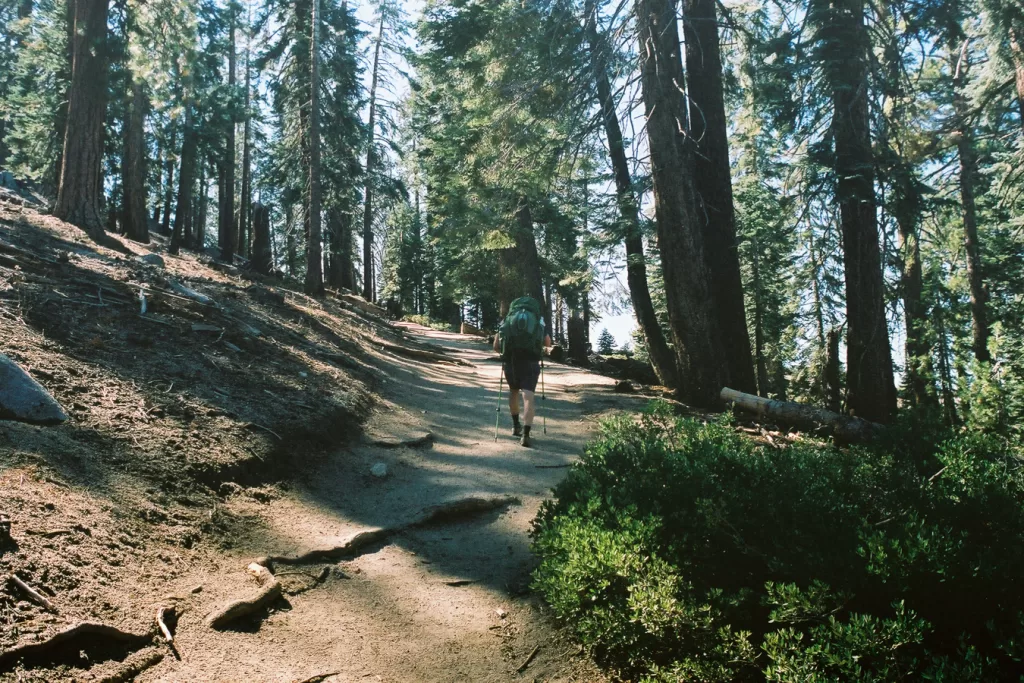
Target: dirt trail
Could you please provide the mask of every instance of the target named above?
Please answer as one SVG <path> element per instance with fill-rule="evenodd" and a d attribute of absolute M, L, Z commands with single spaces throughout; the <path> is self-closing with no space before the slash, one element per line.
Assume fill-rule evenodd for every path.
<path fill-rule="evenodd" d="M 499 367 L 487 345 L 467 337 L 405 325 L 410 336 L 443 347 L 468 365 L 453 365 L 400 360 L 387 368 L 381 391 L 387 402 L 368 422 L 365 442 L 341 451 L 301 477 L 287 493 L 265 505 L 241 496 L 226 502 L 232 513 L 255 521 L 232 553 L 212 559 L 204 577 L 193 571 L 175 582 L 177 589 L 199 579 L 204 590 L 187 598 L 190 607 L 179 621 L 176 643 L 182 659 L 169 657 L 138 679 L 145 681 L 301 681 L 330 672 L 329 681 L 595 681 L 603 679 L 553 625 L 527 590 L 532 561 L 527 532 L 540 504 L 579 453 L 599 413 L 632 400 L 611 393 L 612 380 L 564 366 L 547 367 L 546 436 L 538 419 L 535 449 L 523 449 L 511 436 L 507 406 L 503 405 L 499 440 L 493 438 Z M 291 594 L 264 619 L 244 623 L 235 631 L 214 632 L 201 623 L 210 610 L 255 589 L 244 569 L 253 557 L 337 546 L 361 530 L 402 525 L 416 519 L 426 507 L 471 496 L 488 497 L 514 495 L 522 503 L 461 522 L 403 532 L 353 559 L 334 565 L 276 568 Z M 429 431 L 435 436 L 431 447 L 389 448 L 371 444 L 378 437 L 409 439 Z M 387 478 L 371 476 L 372 465 L 386 463 Z M 313 579 L 327 567 L 331 572 L 321 584 Z"/>

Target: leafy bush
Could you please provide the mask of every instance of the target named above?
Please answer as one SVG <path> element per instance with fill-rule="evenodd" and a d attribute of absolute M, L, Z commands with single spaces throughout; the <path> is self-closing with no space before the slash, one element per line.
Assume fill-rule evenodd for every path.
<path fill-rule="evenodd" d="M 1009 444 L 981 434 L 952 436 L 912 425 L 894 429 L 888 441 L 868 448 L 842 449 L 799 443 L 780 449 L 755 444 L 723 424 L 702 424 L 674 417 L 665 405 L 655 405 L 639 419 L 626 416 L 611 419 L 535 520 L 534 549 L 541 559 L 533 583 L 555 611 L 604 662 L 628 676 L 646 676 L 648 681 L 934 681 L 1021 680 L 1024 647 L 1024 460 Z"/>

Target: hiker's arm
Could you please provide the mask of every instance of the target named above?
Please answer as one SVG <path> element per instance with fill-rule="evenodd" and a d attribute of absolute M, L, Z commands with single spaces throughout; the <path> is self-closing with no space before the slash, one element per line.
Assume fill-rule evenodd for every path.
<path fill-rule="evenodd" d="M 494 336 L 493 350 L 497 353 L 501 353 L 500 342 L 500 336 L 496 333 Z"/>
<path fill-rule="evenodd" d="M 550 335 L 546 335 L 544 340 L 544 344 L 546 348 L 548 348 L 552 347 L 552 340 Z"/>

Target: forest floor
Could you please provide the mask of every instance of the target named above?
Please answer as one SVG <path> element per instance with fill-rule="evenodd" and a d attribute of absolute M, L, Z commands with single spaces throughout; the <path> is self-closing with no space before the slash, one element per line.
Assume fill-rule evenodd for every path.
<path fill-rule="evenodd" d="M 510 435 L 507 407 L 503 405 L 500 438 L 493 440 L 499 365 L 484 340 L 385 320 L 381 310 L 349 294 L 307 298 L 293 281 L 256 276 L 193 254 L 167 255 L 161 241 L 114 250 L 92 244 L 77 229 L 28 209 L 0 203 L 0 350 L 30 372 L 67 410 L 71 419 L 55 428 L 0 421 L 0 512 L 11 518 L 11 538 L 0 546 L 0 681 L 117 680 L 166 681 L 601 681 L 598 670 L 551 619 L 529 589 L 531 520 L 605 413 L 642 406 L 643 396 L 614 394 L 613 380 L 571 367 L 548 364 L 545 435 L 538 418 L 536 449 L 523 449 Z M 372 543 L 273 568 L 284 594 L 262 610 L 215 631 L 206 616 L 261 589 L 247 568 L 256 558 L 340 547 L 362 531 L 385 529 Z M 469 500 L 484 501 L 481 508 L 416 526 L 434 506 Z M 83 623 L 110 625 L 121 634 L 73 631 L 63 641 L 53 635 Z M 13 574 L 51 603 L 48 610 L 9 579 Z M 158 636 L 156 613 L 162 606 L 174 644 Z M 149 252 L 161 255 L 162 265 L 140 261 Z M 370 472 L 382 463 L 388 471 L 382 478 Z"/>

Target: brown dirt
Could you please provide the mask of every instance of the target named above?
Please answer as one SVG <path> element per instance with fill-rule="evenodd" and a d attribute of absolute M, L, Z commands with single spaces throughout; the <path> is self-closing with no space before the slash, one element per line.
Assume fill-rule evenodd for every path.
<path fill-rule="evenodd" d="M 169 257 L 159 241 L 146 247 L 128 242 L 118 251 L 90 244 L 78 230 L 49 217 L 0 202 L 0 307 L 0 350 L 29 370 L 71 413 L 69 423 L 48 429 L 0 421 L 0 510 L 12 519 L 12 541 L 0 546 L 0 580 L 13 572 L 55 603 L 55 614 L 26 599 L 11 582 L 0 583 L 0 654 L 83 621 L 104 622 L 138 634 L 152 631 L 158 605 L 178 608 L 174 651 L 155 640 L 165 658 L 137 678 L 143 681 L 298 681 L 336 671 L 327 681 L 600 681 L 602 677 L 529 594 L 529 527 L 539 505 L 566 470 L 536 466 L 571 463 L 600 414 L 643 400 L 611 393 L 612 380 L 558 365 L 547 368 L 547 436 L 537 425 L 538 448 L 524 450 L 508 437 L 507 408 L 502 409 L 501 439 L 493 441 L 498 367 L 480 339 L 384 321 L 372 307 L 335 294 L 311 300 L 290 281 L 257 277 L 192 254 Z M 402 532 L 339 563 L 276 568 L 286 595 L 267 612 L 222 632 L 203 623 L 209 612 L 258 589 L 245 568 L 256 557 L 338 546 L 358 531 L 407 524 L 429 506 L 470 496 L 516 495 L 522 504 L 464 520 Z M 82 640 L 43 660 L 0 668 L 0 681 L 98 680 L 149 654 L 132 646 Z M 395 346 L 443 352 L 467 364 L 425 362 L 388 350 Z M 168 277 L 214 299 L 217 308 L 172 295 Z M 432 444 L 394 448 L 373 442 L 415 439 L 430 430 Z M 136 255 L 161 252 L 166 268 L 141 264 Z M 139 289 L 146 290 L 147 319 L 140 317 Z M 370 468 L 383 461 L 388 477 L 373 477 Z M 520 674 L 517 670 L 536 646 L 538 652 Z"/>

